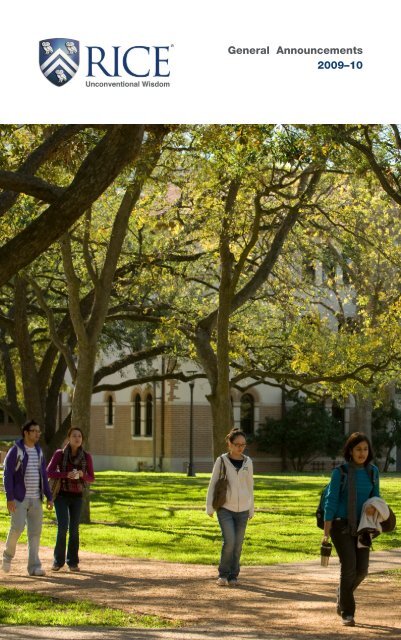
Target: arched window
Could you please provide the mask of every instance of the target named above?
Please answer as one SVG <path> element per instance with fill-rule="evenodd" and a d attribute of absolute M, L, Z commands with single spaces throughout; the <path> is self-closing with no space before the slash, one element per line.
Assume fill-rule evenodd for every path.
<path fill-rule="evenodd" d="M 241 398 L 240 413 L 240 421 L 241 429 L 247 434 L 254 434 L 254 400 L 252 395 L 248 394 L 244 394 Z"/>
<path fill-rule="evenodd" d="M 146 398 L 146 402 L 145 425 L 145 435 L 148 436 L 152 436 L 153 418 L 153 402 L 152 395 L 148 394 Z"/>
<path fill-rule="evenodd" d="M 139 394 L 136 394 L 134 400 L 134 422 L 133 435 L 136 436 L 140 436 L 141 434 L 141 399 Z"/>
<path fill-rule="evenodd" d="M 3 409 L 0 409 L 0 422 L 1 424 L 5 423 L 6 420 L 5 415 Z"/>
<path fill-rule="evenodd" d="M 110 394 L 107 399 L 107 418 L 106 423 L 109 427 L 110 426 L 114 424 L 114 407 L 113 398 Z"/>

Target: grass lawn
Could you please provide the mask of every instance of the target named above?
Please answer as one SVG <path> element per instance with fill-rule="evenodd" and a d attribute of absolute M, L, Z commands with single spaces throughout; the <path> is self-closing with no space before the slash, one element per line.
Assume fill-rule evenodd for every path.
<path fill-rule="evenodd" d="M 209 518 L 205 513 L 204 506 L 209 474 L 199 474 L 193 479 L 180 474 L 109 472 L 98 472 L 91 496 L 91 525 L 81 525 L 81 548 L 91 551 L 137 558 L 147 558 L 190 563 L 217 564 L 222 539 L 216 518 Z M 279 562 L 293 562 L 315 558 L 319 555 L 322 532 L 316 527 L 314 514 L 319 498 L 320 491 L 328 481 L 328 475 L 307 474 L 267 475 L 255 476 L 255 503 L 258 510 L 249 524 L 244 545 L 242 560 L 243 565 L 271 564 Z M 381 494 L 394 509 L 401 527 L 400 475 L 390 474 L 381 478 Z M 373 542 L 375 550 L 401 547 L 401 533 L 397 531 L 382 536 Z M 41 543 L 48 546 L 54 546 L 56 530 L 54 515 L 46 514 Z M 1 507 L 0 536 L 4 541 L 8 528 L 4 497 Z"/>
<path fill-rule="evenodd" d="M 90 601 L 68 602 L 16 589 L 9 589 L 0 587 L 0 624 L 11 625 L 52 626 L 101 626 L 147 628 L 165 628 L 178 627 L 179 623 L 164 619 L 157 616 L 128 614 L 122 611 L 97 605 Z"/>

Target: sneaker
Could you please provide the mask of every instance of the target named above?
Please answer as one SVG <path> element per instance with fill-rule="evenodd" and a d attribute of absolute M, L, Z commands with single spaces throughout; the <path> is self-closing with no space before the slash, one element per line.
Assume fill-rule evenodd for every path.
<path fill-rule="evenodd" d="M 70 572 L 80 572 L 80 570 L 79 566 L 75 565 L 69 565 L 69 567 L 68 567 Z"/>
<path fill-rule="evenodd" d="M 238 585 L 238 581 L 237 578 L 232 578 L 228 580 L 228 586 L 231 587 L 236 587 Z"/>
<path fill-rule="evenodd" d="M 3 558 L 2 564 L 2 568 L 3 572 L 8 573 L 10 572 L 11 568 L 11 563 L 6 561 Z"/>
<path fill-rule="evenodd" d="M 52 571 L 58 571 L 62 568 L 61 566 L 56 564 L 57 563 L 54 563 L 51 568 Z"/>
<path fill-rule="evenodd" d="M 226 586 L 228 585 L 228 581 L 227 578 L 221 577 L 219 577 L 216 582 L 217 585 L 220 586 Z"/>
<path fill-rule="evenodd" d="M 345 626 L 355 626 L 355 621 L 353 616 L 349 615 L 342 617 L 342 624 Z"/>
<path fill-rule="evenodd" d="M 38 568 L 34 569 L 30 572 L 29 573 L 30 576 L 35 577 L 42 577 L 46 575 L 46 571 L 41 568 Z"/>

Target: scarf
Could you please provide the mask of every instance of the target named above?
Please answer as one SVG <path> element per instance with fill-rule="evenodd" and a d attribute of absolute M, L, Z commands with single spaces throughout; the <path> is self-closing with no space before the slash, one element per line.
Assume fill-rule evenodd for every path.
<path fill-rule="evenodd" d="M 75 456 L 72 455 L 71 447 L 69 443 L 63 450 L 63 457 L 61 463 L 61 472 L 68 472 L 75 468 L 79 471 L 81 469 L 85 475 L 86 469 L 86 459 L 84 451 L 82 447 L 79 448 Z M 80 484 L 80 493 L 84 487 L 87 485 L 80 477 L 78 480 L 73 480 L 69 478 L 62 478 L 61 490 L 68 492 L 77 493 L 77 483 Z"/>
<path fill-rule="evenodd" d="M 348 510 L 348 521 L 350 532 L 352 536 L 356 536 L 358 523 L 357 522 L 357 499 L 356 476 L 356 468 L 353 462 L 349 462 L 348 467 Z"/>

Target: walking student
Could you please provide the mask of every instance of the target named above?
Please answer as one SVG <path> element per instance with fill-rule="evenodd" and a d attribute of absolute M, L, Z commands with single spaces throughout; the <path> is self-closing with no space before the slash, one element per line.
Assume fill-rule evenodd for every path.
<path fill-rule="evenodd" d="M 239 429 L 232 429 L 226 437 L 228 452 L 219 457 L 215 462 L 207 493 L 206 508 L 207 514 L 212 517 L 214 513 L 213 500 L 215 485 L 220 476 L 221 464 L 225 466 L 228 483 L 226 500 L 222 507 L 217 510 L 217 517 L 221 529 L 223 541 L 220 562 L 218 569 L 219 575 L 216 583 L 220 586 L 236 586 L 240 568 L 240 560 L 243 542 L 248 521 L 254 514 L 253 475 L 253 467 L 252 460 L 243 453 L 247 443 L 245 433 Z"/>
<path fill-rule="evenodd" d="M 343 625 L 350 626 L 355 626 L 355 590 L 368 574 L 369 556 L 370 549 L 368 545 L 361 544 L 357 531 L 362 512 L 363 505 L 369 498 L 380 497 L 378 468 L 371 463 L 373 456 L 371 443 L 366 435 L 356 431 L 350 435 L 344 446 L 344 456 L 346 463 L 334 469 L 332 475 L 325 501 L 324 514 L 324 540 L 327 541 L 330 535 L 340 561 L 340 582 L 337 592 L 337 613 L 341 616 Z M 366 515 L 375 515 L 375 507 L 368 507 L 364 509 Z"/>
<path fill-rule="evenodd" d="M 79 564 L 79 527 L 82 504 L 83 490 L 86 484 L 94 481 L 93 461 L 91 455 L 83 449 L 83 432 L 77 427 L 71 427 L 67 434 L 67 443 L 64 449 L 56 450 L 47 468 L 49 478 L 61 479 L 60 489 L 55 500 L 55 508 L 57 519 L 57 533 L 52 570 L 57 572 L 67 563 L 69 570 L 73 572 L 80 571 Z M 69 535 L 67 548 L 67 531 Z"/>
<path fill-rule="evenodd" d="M 45 572 L 42 568 L 39 556 L 39 548 L 43 514 L 42 504 L 43 496 L 47 496 L 47 509 L 53 508 L 52 496 L 47 479 L 46 465 L 42 451 L 38 443 L 41 433 L 40 427 L 33 419 L 22 425 L 22 438 L 13 445 L 5 458 L 3 479 L 7 502 L 7 508 L 11 518 L 11 523 L 2 559 L 2 570 L 7 573 L 11 570 L 11 562 L 15 555 L 17 542 L 27 524 L 28 552 L 28 563 L 27 568 L 29 576 L 44 576 Z"/>

